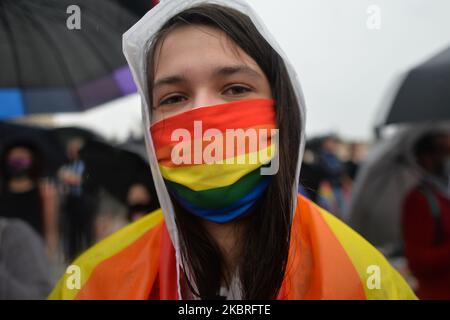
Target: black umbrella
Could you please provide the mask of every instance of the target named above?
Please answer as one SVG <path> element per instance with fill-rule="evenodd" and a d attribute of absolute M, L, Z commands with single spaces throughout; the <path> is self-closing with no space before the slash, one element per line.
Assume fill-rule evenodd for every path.
<path fill-rule="evenodd" d="M 104 189 L 123 203 L 126 203 L 126 199 L 128 191 L 131 185 L 135 183 L 141 183 L 145 185 L 150 192 L 154 195 L 156 195 L 149 165 L 141 156 L 134 152 L 122 149 L 97 140 L 88 140 L 80 152 L 80 158 L 84 161 L 86 168 L 86 182 L 90 184 Z"/>
<path fill-rule="evenodd" d="M 65 146 L 71 139 L 76 138 L 80 138 L 85 141 L 94 140 L 101 140 L 103 139 L 91 131 L 83 128 L 75 127 L 69 126 L 71 127 L 63 127 L 51 129 L 52 133 L 61 145 Z"/>
<path fill-rule="evenodd" d="M 135 91 L 134 83 L 122 53 L 121 41 L 123 33 L 140 18 L 114 0 L 1 0 L 0 8 L 0 119 L 19 117 L 25 114 L 37 113 L 70 112 L 83 110 Z M 78 14 L 81 29 L 70 29 L 74 26 L 72 16 Z M 79 11 L 67 10 L 72 5 L 78 6 Z"/>
<path fill-rule="evenodd" d="M 141 17 L 147 12 L 155 5 L 160 1 L 157 0 L 117 0 L 120 5 L 126 8 L 138 16 Z"/>
<path fill-rule="evenodd" d="M 412 122 L 435 121 L 446 120 L 450 119 L 450 47 L 449 47 L 422 64 L 416 67 L 409 72 L 400 87 L 385 121 L 385 124 Z"/>

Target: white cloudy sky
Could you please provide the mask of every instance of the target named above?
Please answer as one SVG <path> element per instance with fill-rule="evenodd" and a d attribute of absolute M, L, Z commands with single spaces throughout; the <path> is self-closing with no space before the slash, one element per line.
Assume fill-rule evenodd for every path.
<path fill-rule="evenodd" d="M 248 0 L 266 23 L 294 65 L 301 80 L 307 103 L 307 132 L 311 134 L 335 131 L 348 138 L 366 139 L 371 137 L 374 122 L 386 91 L 399 74 L 444 48 L 450 45 L 450 0 L 444 0 L 253 0 Z M 381 10 L 381 30 L 369 30 L 366 26 L 368 15 L 366 11 L 369 5 L 377 5 Z"/>
<path fill-rule="evenodd" d="M 383 99 L 396 78 L 411 67 L 421 62 L 442 49 L 450 45 L 450 0 L 265 0 L 248 0 L 265 22 L 291 60 L 302 82 L 307 104 L 307 134 L 311 135 L 332 132 L 336 132 L 345 138 L 356 139 L 371 139 L 372 129 L 380 109 L 384 107 Z M 133 106 L 125 108 L 118 103 L 112 103 L 116 106 L 96 110 L 88 115 L 62 115 L 59 119 L 61 124 L 74 124 L 83 125 L 101 131 L 112 138 L 122 140 L 139 126 L 140 116 L 140 106 L 136 99 L 124 98 L 124 102 Z M 381 11 L 381 30 L 370 30 L 365 26 L 368 18 L 367 8 L 371 5 L 377 5 Z M 99 127 L 98 123 L 105 123 L 104 128 Z M 111 121 L 104 121 L 106 117 Z"/>

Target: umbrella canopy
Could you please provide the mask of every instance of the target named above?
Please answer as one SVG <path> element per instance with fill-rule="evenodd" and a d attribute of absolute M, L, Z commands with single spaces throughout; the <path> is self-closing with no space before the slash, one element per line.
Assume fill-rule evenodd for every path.
<path fill-rule="evenodd" d="M 431 121 L 441 121 L 450 119 L 450 47 L 449 47 L 422 64 L 411 70 L 406 76 L 397 93 L 397 94 L 384 122 L 384 124 Z"/>
<path fill-rule="evenodd" d="M 66 160 L 64 148 L 58 139 L 49 130 L 39 127 L 0 122 L 0 154 L 3 155 L 3 150 L 9 146 L 18 143 L 22 143 L 24 142 L 32 146 L 39 152 L 43 166 L 42 176 L 51 176 L 55 174 L 57 170 Z"/>
<path fill-rule="evenodd" d="M 379 142 L 368 156 L 366 162 L 362 164 L 354 185 L 346 217 L 350 226 L 363 235 L 368 241 L 377 246 L 383 247 L 394 252 L 402 248 L 401 233 L 401 210 L 403 201 L 409 191 L 418 184 L 424 172 L 418 166 L 413 155 L 413 147 L 420 137 L 425 134 L 436 130 L 450 132 L 450 123 L 410 125 L 401 129 L 393 136 Z"/>
<path fill-rule="evenodd" d="M 19 117 L 27 114 L 81 111 L 135 91 L 135 86 L 123 56 L 121 42 L 123 33 L 139 18 L 129 10 L 119 5 L 117 1 L 105 0 L 92 1 L 84 0 L 1 0 L 0 8 L 0 119 Z M 66 10 L 72 5 L 79 6 L 80 29 L 69 29 L 66 21 L 75 12 Z"/>
<path fill-rule="evenodd" d="M 118 3 L 140 17 L 141 17 L 146 13 L 155 5 L 160 1 L 158 0 L 131 0 L 133 1 L 127 0 L 117 0 Z"/>
<path fill-rule="evenodd" d="M 81 138 L 85 141 L 94 140 L 100 140 L 101 138 L 92 132 L 88 130 L 81 128 L 71 126 L 68 127 L 64 127 L 51 129 L 52 134 L 54 135 L 61 145 L 65 146 L 69 140 L 70 141 L 73 138 Z"/>
<path fill-rule="evenodd" d="M 88 140 L 80 152 L 80 157 L 84 162 L 86 166 L 86 171 L 88 175 L 89 183 L 105 189 L 105 190 L 123 203 L 126 203 L 127 192 L 131 185 L 138 182 L 144 184 L 153 195 L 155 195 L 154 187 L 149 165 L 141 156 L 134 152 L 122 149 L 97 140 Z"/>

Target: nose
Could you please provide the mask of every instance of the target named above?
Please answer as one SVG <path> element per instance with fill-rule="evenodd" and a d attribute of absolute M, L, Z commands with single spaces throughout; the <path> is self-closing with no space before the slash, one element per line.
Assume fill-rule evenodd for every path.
<path fill-rule="evenodd" d="M 221 97 L 220 92 L 216 92 L 211 88 L 204 87 L 206 88 L 201 88 L 196 91 L 194 97 L 192 101 L 192 108 L 194 109 L 203 107 L 207 106 L 211 106 L 226 103 L 225 98 Z"/>

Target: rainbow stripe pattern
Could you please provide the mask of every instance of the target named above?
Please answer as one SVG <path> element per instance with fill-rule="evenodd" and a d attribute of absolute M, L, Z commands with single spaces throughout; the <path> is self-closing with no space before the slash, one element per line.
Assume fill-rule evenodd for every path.
<path fill-rule="evenodd" d="M 297 198 L 297 206 L 291 230 L 290 248 L 286 273 L 277 299 L 336 300 L 395 300 L 418 299 L 401 276 L 378 251 L 359 235 L 335 217 L 313 203 L 308 199 L 300 195 Z M 157 299 L 162 300 L 179 298 L 176 271 L 175 251 L 165 224 L 162 210 L 158 210 L 129 225 L 103 240 L 76 259 L 72 264 L 79 267 L 80 287 L 73 287 L 73 278 L 76 274 L 69 272 L 64 273 L 50 295 L 48 299 L 80 300 L 105 299 L 112 300 L 119 299 L 136 300 Z M 374 280 L 374 265 L 380 271 L 379 287 Z"/>
<path fill-rule="evenodd" d="M 273 140 L 273 129 L 276 129 L 276 116 L 273 99 L 252 99 L 194 109 L 157 122 L 150 129 L 161 173 L 172 196 L 187 210 L 197 215 L 216 222 L 224 222 L 235 218 L 246 212 L 265 191 L 270 181 L 270 176 L 263 176 L 258 169 L 270 162 L 276 152 Z M 187 147 L 182 157 L 191 161 L 180 163 L 173 151 L 181 142 Z M 183 139 L 174 139 L 173 133 L 181 128 L 186 133 Z M 205 154 L 210 149 L 213 160 L 208 160 Z"/>

